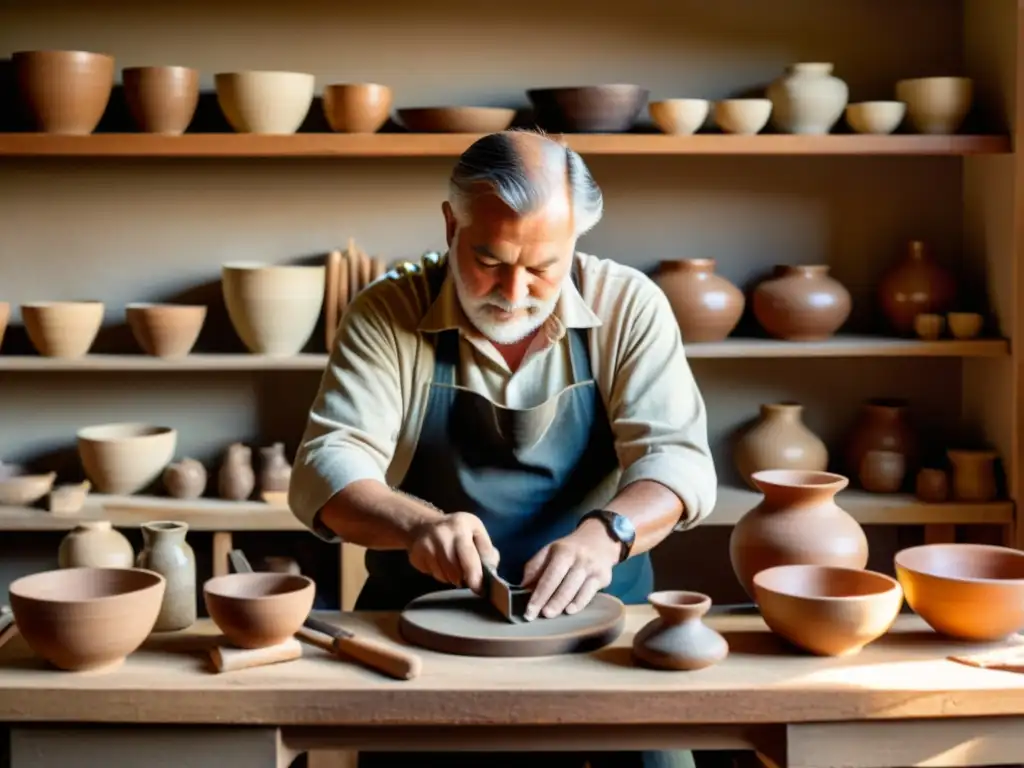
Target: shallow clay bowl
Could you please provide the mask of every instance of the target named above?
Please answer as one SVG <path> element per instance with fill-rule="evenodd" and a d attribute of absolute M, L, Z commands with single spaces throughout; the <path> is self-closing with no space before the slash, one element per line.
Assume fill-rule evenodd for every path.
<path fill-rule="evenodd" d="M 312 608 L 315 595 L 315 584 L 309 577 L 294 574 L 259 572 L 231 574 L 210 579 L 204 586 L 204 600 L 209 615 L 230 643 L 240 648 L 260 648 L 284 642 L 300 628 Z"/>
<path fill-rule="evenodd" d="M 114 57 L 105 54 L 83 51 L 40 50 L 16 52 L 12 58 L 21 103 L 35 129 L 47 133 L 73 135 L 90 135 L 99 123 L 106 109 L 113 87 L 115 64 Z"/>
<path fill-rule="evenodd" d="M 896 574 L 905 591 L 907 602 L 914 611 L 937 632 L 955 638 L 973 641 L 997 641 L 1024 629 L 1024 552 L 999 546 L 975 544 L 935 544 L 907 548 L 895 555 Z"/>
<path fill-rule="evenodd" d="M 400 121 L 409 131 L 423 133 L 490 133 L 503 131 L 510 126 L 515 116 L 515 110 L 495 107 L 437 107 L 435 108 L 410 108 L 397 110 L 397 114 Z"/>
<path fill-rule="evenodd" d="M 627 84 L 609 84 L 605 85 L 532 89 L 526 92 L 533 106 L 537 123 L 546 131 L 572 133 L 595 132 L 617 133 L 630 130 L 649 99 L 649 90 L 637 85 Z"/>
<path fill-rule="evenodd" d="M 130 422 L 89 426 L 77 432 L 78 453 L 87 477 L 98 493 L 130 495 L 143 489 L 159 478 L 174 456 L 178 434 L 173 428 Z"/>
<path fill-rule="evenodd" d="M 887 632 L 897 618 L 903 602 L 903 590 L 895 579 L 880 573 L 850 568 L 810 565 L 784 565 L 766 569 L 753 576 L 754 596 L 766 623 L 772 631 L 797 646 L 817 655 L 830 656 L 851 655 Z"/>
<path fill-rule="evenodd" d="M 68 568 L 34 574 L 16 580 L 9 586 L 10 602 L 19 631 L 32 651 L 58 668 L 75 671 L 102 668 L 119 663 L 143 643 L 154 627 L 165 591 L 166 581 L 161 575 L 148 570 L 116 568 Z"/>
<path fill-rule="evenodd" d="M 21 304 L 22 319 L 28 336 L 34 347 L 42 356 L 60 358 L 77 358 L 86 355 L 97 337 L 104 318 L 104 303 L 97 301 L 52 301 Z"/>
<path fill-rule="evenodd" d="M 14 474 L 4 477 L 0 477 L 0 505 L 25 506 L 33 504 L 52 490 L 56 477 L 55 471 L 44 474 Z"/>
<path fill-rule="evenodd" d="M 207 314 L 206 305 L 184 305 L 133 303 L 126 306 L 126 319 L 137 342 L 147 354 L 164 358 L 172 358 L 185 356 L 190 352 L 197 340 Z"/>
<path fill-rule="evenodd" d="M 393 90 L 386 85 L 367 83 L 355 83 L 351 84 L 332 84 L 324 87 L 322 101 L 323 112 L 332 131 L 343 133 L 374 133 L 380 129 L 388 119 L 393 101 Z"/>

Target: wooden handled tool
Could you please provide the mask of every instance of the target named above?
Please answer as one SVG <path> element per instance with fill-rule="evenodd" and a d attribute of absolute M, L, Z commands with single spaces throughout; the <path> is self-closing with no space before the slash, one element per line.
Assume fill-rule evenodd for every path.
<path fill-rule="evenodd" d="M 293 637 L 282 643 L 262 648 L 250 649 L 245 649 L 228 646 L 217 646 L 210 650 L 211 659 L 217 671 L 222 673 L 294 660 L 302 657 L 302 647 L 298 640 Z"/>

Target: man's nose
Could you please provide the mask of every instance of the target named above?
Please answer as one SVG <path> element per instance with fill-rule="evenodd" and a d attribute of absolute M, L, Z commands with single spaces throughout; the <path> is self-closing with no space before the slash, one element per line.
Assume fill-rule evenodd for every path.
<path fill-rule="evenodd" d="M 513 267 L 506 269 L 503 275 L 501 288 L 503 296 L 507 301 L 513 304 L 517 304 L 525 300 L 528 295 L 528 276 L 526 270 L 520 267 Z"/>

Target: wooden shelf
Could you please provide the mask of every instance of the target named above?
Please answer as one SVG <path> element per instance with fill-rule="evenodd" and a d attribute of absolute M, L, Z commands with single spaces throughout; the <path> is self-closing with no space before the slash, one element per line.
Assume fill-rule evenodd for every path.
<path fill-rule="evenodd" d="M 226 133 L 167 136 L 134 133 L 67 136 L 32 133 L 0 133 L 0 156 L 17 157 L 65 156 L 88 157 L 204 157 L 208 158 L 339 157 L 457 157 L 480 135 L 476 134 L 411 134 L 405 133 L 361 134 L 306 133 L 282 136 Z M 855 135 L 800 136 L 767 134 L 752 136 L 713 134 L 674 136 L 658 134 L 566 134 L 569 145 L 586 155 L 947 155 L 1003 154 L 1012 151 L 1008 136 L 971 135 L 941 136 L 902 134 L 887 136 Z"/>
<path fill-rule="evenodd" d="M 194 531 L 302 531 L 306 529 L 286 507 L 257 501 L 233 502 L 213 499 L 181 500 L 163 497 L 129 496 L 111 496 L 92 494 L 80 514 L 72 516 L 55 516 L 43 510 L 18 507 L 0 507 L 0 531 L 61 531 L 70 529 L 83 520 L 109 519 L 115 527 L 132 528 L 149 521 L 170 519 L 186 522 Z M 1014 506 L 1012 502 L 1002 501 L 981 504 L 954 502 L 939 504 L 926 504 L 908 495 L 882 495 L 847 489 L 837 497 L 839 504 L 864 525 L 986 524 L 1005 525 L 1012 523 Z M 724 487 L 719 489 L 718 505 L 703 525 L 731 526 L 759 502 L 760 494 L 746 489 Z"/>
<path fill-rule="evenodd" d="M 1004 339 L 956 340 L 925 341 L 864 336 L 842 336 L 822 342 L 789 342 L 767 339 L 731 338 L 721 342 L 687 344 L 687 356 L 691 359 L 889 357 L 1001 357 L 1009 354 L 1009 342 Z M 321 370 L 327 365 L 327 354 L 303 354 L 287 357 L 273 357 L 249 354 L 195 354 L 180 358 L 162 359 L 142 354 L 112 355 L 95 354 L 75 359 L 62 359 L 37 356 L 0 355 L 0 371 L 40 371 L 51 372 L 74 371 L 135 371 L 142 372 L 197 371 Z"/>

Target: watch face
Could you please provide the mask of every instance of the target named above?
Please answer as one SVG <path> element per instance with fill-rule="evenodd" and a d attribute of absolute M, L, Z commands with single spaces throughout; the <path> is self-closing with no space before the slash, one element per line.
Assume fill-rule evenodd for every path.
<path fill-rule="evenodd" d="M 635 537 L 635 529 L 629 518 L 622 515 L 617 515 L 613 518 L 612 525 L 616 535 L 622 542 L 631 542 Z"/>

